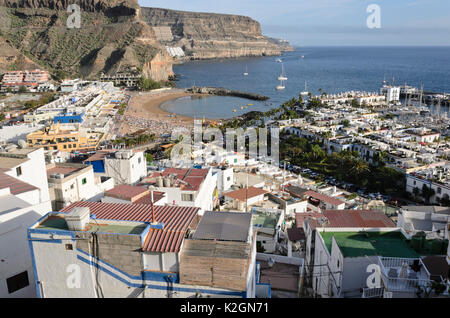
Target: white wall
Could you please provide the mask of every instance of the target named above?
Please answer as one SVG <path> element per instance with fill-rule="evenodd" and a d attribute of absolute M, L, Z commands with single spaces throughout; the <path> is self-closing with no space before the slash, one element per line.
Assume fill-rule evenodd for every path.
<path fill-rule="evenodd" d="M 50 201 L 39 205 L 25 207 L 15 211 L 0 215 L 0 259 L 3 261 L 0 261 L 0 298 L 20 298 L 24 297 L 31 298 L 36 297 L 34 282 L 34 276 L 27 237 L 27 228 L 34 223 L 45 214 L 51 211 L 51 206 Z M 25 271 L 28 273 L 29 286 L 10 294 L 8 292 L 6 279 Z"/>
<path fill-rule="evenodd" d="M 44 150 L 41 148 L 32 152 L 27 155 L 30 160 L 20 165 L 22 172 L 22 176 L 17 176 L 16 169 L 18 166 L 6 172 L 9 175 L 22 181 L 39 188 L 40 190 L 40 202 L 45 202 L 50 200 L 50 196 L 48 186 L 46 170 L 46 166 L 44 154 Z"/>

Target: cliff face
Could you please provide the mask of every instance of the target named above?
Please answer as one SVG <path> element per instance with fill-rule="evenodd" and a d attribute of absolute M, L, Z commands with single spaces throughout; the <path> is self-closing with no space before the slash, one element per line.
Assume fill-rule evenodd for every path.
<path fill-rule="evenodd" d="M 250 56 L 279 55 L 283 51 L 291 49 L 262 35 L 260 24 L 248 17 L 231 15 L 198 13 L 139 7 L 137 0 L 79 0 L 75 2 L 66 0 L 0 0 L 0 73 L 8 70 L 35 67 L 45 68 L 59 77 L 72 77 L 77 76 L 95 80 L 102 73 L 139 69 L 147 76 L 157 80 L 166 80 L 173 73 L 172 68 L 173 60 L 164 48 L 165 45 L 183 48 L 186 54 L 194 59 L 227 58 Z M 67 7 L 74 2 L 81 6 L 81 28 L 68 29 L 66 25 L 71 13 L 67 13 Z M 161 39 L 160 29 L 167 30 L 170 36 Z"/>
<path fill-rule="evenodd" d="M 262 35 L 260 24 L 248 17 L 233 15 L 187 12 L 155 8 L 148 8 L 142 7 L 140 11 L 140 18 L 145 22 L 154 27 L 170 27 L 174 38 L 173 41 L 167 41 L 166 45 L 182 47 L 186 53 L 194 59 L 223 58 L 250 56 L 279 55 L 283 51 L 293 49 L 288 46 L 283 47 L 279 45 L 272 40 Z"/>
<path fill-rule="evenodd" d="M 138 19 L 139 7 L 136 0 L 120 1 L 82 0 L 76 3 L 82 7 L 81 14 L 81 27 L 77 29 L 67 29 L 66 24 L 70 13 L 66 12 L 67 6 L 71 3 L 63 0 L 0 0 L 3 5 L 0 9 L 0 44 L 3 40 L 10 50 L 0 50 L 0 60 L 11 60 L 11 62 L 3 67 L 2 71 L 18 68 L 15 59 L 39 65 L 60 77 L 69 76 L 81 76 L 85 78 L 97 78 L 102 73 L 112 73 L 119 69 L 122 71 L 135 68 L 143 70 L 145 74 L 152 75 L 154 80 L 166 80 L 172 73 L 172 60 L 164 48 L 158 43 L 152 28 Z M 156 63 L 158 67 L 153 66 L 153 71 L 149 71 L 149 66 Z"/>

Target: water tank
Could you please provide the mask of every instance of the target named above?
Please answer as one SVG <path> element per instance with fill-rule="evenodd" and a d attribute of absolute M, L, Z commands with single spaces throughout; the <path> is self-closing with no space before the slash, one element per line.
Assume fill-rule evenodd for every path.
<path fill-rule="evenodd" d="M 170 181 L 170 177 L 165 177 L 163 180 L 164 187 L 170 187 L 171 183 Z"/>
<path fill-rule="evenodd" d="M 160 188 L 162 188 L 164 186 L 163 183 L 163 178 L 160 176 L 156 178 L 156 186 Z"/>
<path fill-rule="evenodd" d="M 80 208 L 75 208 L 70 211 L 66 216 L 65 219 L 67 223 L 68 227 L 70 231 L 83 231 L 90 220 L 90 209 L 87 207 L 78 207 Z"/>
<path fill-rule="evenodd" d="M 118 159 L 122 159 L 122 153 L 123 152 L 119 151 L 115 153 L 115 158 Z"/>

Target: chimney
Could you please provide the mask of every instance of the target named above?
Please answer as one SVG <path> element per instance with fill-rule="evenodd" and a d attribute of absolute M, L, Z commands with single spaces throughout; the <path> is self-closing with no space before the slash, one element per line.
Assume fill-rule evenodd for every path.
<path fill-rule="evenodd" d="M 73 209 L 67 214 L 65 218 L 69 229 L 71 231 L 83 231 L 90 220 L 90 211 L 89 207 L 79 207 Z"/>

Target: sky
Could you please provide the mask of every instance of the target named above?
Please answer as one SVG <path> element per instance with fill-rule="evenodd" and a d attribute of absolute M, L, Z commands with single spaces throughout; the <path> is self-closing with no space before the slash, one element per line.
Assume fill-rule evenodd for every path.
<path fill-rule="evenodd" d="M 260 22 L 265 35 L 289 40 L 294 46 L 340 46 L 347 45 L 356 46 L 360 45 L 389 46 L 433 46 L 450 45 L 450 0 L 293 0 L 146 0 L 139 0 L 140 6 L 165 8 L 188 11 L 235 14 L 248 16 Z M 380 10 L 379 28 L 368 28 L 367 23 L 368 17 L 374 15 L 373 11 L 367 12 L 367 7 L 372 4 L 377 4 Z"/>

